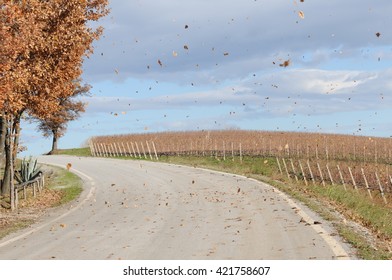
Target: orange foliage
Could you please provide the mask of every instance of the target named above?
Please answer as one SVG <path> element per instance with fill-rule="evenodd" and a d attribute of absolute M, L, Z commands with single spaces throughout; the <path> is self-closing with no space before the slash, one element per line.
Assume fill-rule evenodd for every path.
<path fill-rule="evenodd" d="M 87 26 L 88 21 L 94 21 L 107 14 L 107 0 L 56 0 L 48 1 L 36 0 L 14 1 L 4 0 L 0 2 L 1 7 L 0 12 L 2 24 L 0 39 L 2 47 L 0 51 L 1 76 L 0 87 L 1 92 L 0 103 L 0 109 L 12 114 L 18 114 L 22 111 L 28 110 L 33 115 L 45 117 L 56 111 L 59 105 L 59 98 L 72 95 L 75 90 L 74 82 L 82 73 L 81 68 L 84 56 L 91 53 L 93 40 L 98 39 L 103 29 L 92 29 Z"/>

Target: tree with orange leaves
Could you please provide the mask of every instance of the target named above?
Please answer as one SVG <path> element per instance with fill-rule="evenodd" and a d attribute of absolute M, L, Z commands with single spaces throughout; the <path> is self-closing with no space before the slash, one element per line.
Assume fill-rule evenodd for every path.
<path fill-rule="evenodd" d="M 85 111 L 86 104 L 77 98 L 88 94 L 91 87 L 88 85 L 82 85 L 80 79 L 74 83 L 76 83 L 76 89 L 73 95 L 68 97 L 59 99 L 59 108 L 56 112 L 49 117 L 38 119 L 35 120 L 38 122 L 38 130 L 42 132 L 44 137 L 52 137 L 52 146 L 51 151 L 47 154 L 55 154 L 58 149 L 58 142 L 59 138 L 63 136 L 67 128 L 68 123 L 79 118 L 80 114 Z"/>
<path fill-rule="evenodd" d="M 79 78 L 82 73 L 83 58 L 93 52 L 92 42 L 98 39 L 102 32 L 102 27 L 94 29 L 88 26 L 89 22 L 98 20 L 108 13 L 107 0 L 0 0 L 0 109 L 2 122 L 5 126 L 6 139 L 5 144 L 6 164 L 3 183 L 1 187 L 1 194 L 10 193 L 12 209 L 13 183 L 13 164 L 18 142 L 20 130 L 20 118 L 25 112 L 32 116 L 40 118 L 48 118 L 57 112 L 61 106 L 61 100 L 73 95 L 76 89 L 75 81 Z"/>

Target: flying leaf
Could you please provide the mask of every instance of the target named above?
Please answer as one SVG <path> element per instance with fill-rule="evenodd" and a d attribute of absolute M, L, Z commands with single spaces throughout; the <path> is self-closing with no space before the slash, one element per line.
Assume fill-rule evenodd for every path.
<path fill-rule="evenodd" d="M 303 11 L 299 11 L 298 14 L 301 19 L 304 19 L 305 16 Z"/>
<path fill-rule="evenodd" d="M 291 61 L 289 60 L 287 60 L 282 63 L 278 65 L 281 67 L 286 67 L 290 66 Z"/>

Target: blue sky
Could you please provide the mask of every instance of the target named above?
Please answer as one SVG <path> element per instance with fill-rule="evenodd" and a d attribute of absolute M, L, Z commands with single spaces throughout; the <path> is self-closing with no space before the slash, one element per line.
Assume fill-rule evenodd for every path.
<path fill-rule="evenodd" d="M 111 14 L 101 22 L 105 29 L 104 36 L 95 43 L 95 54 L 85 60 L 83 79 L 92 86 L 92 96 L 85 100 L 89 105 L 80 119 L 69 124 L 67 133 L 60 141 L 60 148 L 80 147 L 90 136 L 165 131 L 239 128 L 243 129 L 339 133 L 388 137 L 392 135 L 392 96 L 391 92 L 392 86 L 392 1 L 383 0 L 346 1 L 301 0 L 167 0 L 163 1 L 145 0 L 110 0 Z M 50 149 L 50 139 L 43 139 L 33 125 L 26 124 L 22 132 L 22 144 L 28 147 L 26 154 L 40 154 Z M 289 60 L 288 67 L 279 66 Z"/>

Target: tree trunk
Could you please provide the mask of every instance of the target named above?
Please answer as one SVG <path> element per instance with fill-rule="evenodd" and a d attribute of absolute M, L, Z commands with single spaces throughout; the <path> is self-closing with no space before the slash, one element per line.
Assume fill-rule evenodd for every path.
<path fill-rule="evenodd" d="M 13 160 L 13 164 L 14 168 L 16 166 L 16 162 L 19 145 L 20 134 L 21 130 L 20 123 L 21 114 L 18 115 L 18 116 L 14 118 L 13 125 L 13 150 L 12 148 L 13 155 L 12 153 Z"/>
<path fill-rule="evenodd" d="M 12 159 L 11 144 L 12 140 L 10 128 L 8 126 L 4 118 L 3 120 L 6 127 L 6 133 L 4 150 L 5 152 L 5 166 L 3 178 L 1 188 L 1 195 L 7 195 L 10 193 L 11 181 L 11 171 Z"/>
<path fill-rule="evenodd" d="M 52 142 L 52 148 L 50 152 L 47 154 L 52 155 L 56 153 L 58 149 L 58 131 L 56 130 L 52 130 L 53 137 Z"/>
<path fill-rule="evenodd" d="M 6 125 L 5 151 L 6 158 L 6 162 L 2 184 L 1 189 L 1 193 L 3 196 L 9 194 L 10 198 L 11 210 L 15 210 L 14 182 L 13 147 L 13 128 L 14 120 L 13 116 L 8 116 L 2 120 L 5 121 Z"/>
<path fill-rule="evenodd" d="M 6 129 L 6 125 L 4 115 L 2 116 L 0 116 L 0 168 L 4 166 L 5 154 L 5 147 Z"/>

